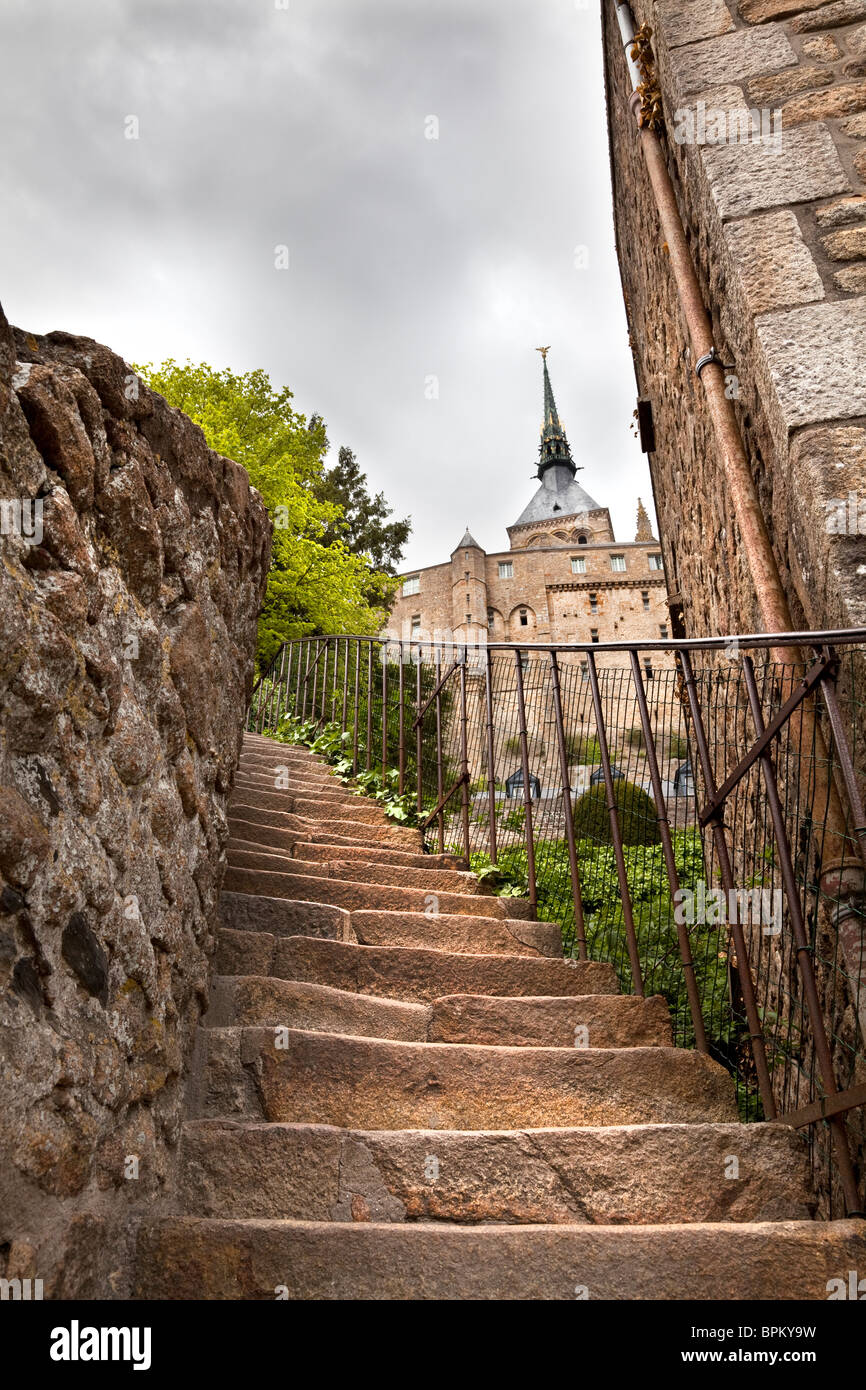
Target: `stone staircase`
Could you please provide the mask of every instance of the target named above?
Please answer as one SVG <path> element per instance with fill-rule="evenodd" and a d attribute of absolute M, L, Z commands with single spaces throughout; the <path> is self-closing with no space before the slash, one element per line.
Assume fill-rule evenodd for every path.
<path fill-rule="evenodd" d="M 740 1125 L 729 1074 L 701 1054 L 673 1048 L 665 1002 L 620 995 L 612 966 L 562 960 L 557 927 L 530 920 L 526 902 L 490 897 L 454 857 L 422 854 L 419 832 L 393 826 L 374 803 L 352 796 L 313 755 L 247 734 L 230 808 L 231 833 L 215 978 L 192 1069 L 176 1208 L 141 1225 L 135 1296 L 153 1299 L 826 1299 L 828 1281 L 866 1268 L 866 1222 L 812 1222 L 805 1152 L 799 1136 L 785 1125 Z M 273 790 L 277 767 L 289 768 L 289 788 Z"/>

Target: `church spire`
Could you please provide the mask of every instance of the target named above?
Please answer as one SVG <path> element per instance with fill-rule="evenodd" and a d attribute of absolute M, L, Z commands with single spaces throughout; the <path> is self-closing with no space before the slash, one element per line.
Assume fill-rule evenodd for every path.
<path fill-rule="evenodd" d="M 652 525 L 648 514 L 641 499 L 638 499 L 637 522 L 637 529 L 635 537 L 635 542 L 647 541 L 654 542 L 656 538 L 653 534 Z"/>
<path fill-rule="evenodd" d="M 559 419 L 545 358 L 550 348 L 547 346 L 536 349 L 541 353 L 543 361 L 543 390 L 544 394 L 543 415 L 539 453 L 538 476 L 543 479 L 547 470 L 555 466 L 566 467 L 574 478 L 577 468 L 572 459 L 566 435 Z"/>

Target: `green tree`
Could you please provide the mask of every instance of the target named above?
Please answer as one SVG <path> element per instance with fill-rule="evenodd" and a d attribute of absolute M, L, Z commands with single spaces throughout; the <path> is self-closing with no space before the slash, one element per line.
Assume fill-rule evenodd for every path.
<path fill-rule="evenodd" d="M 329 540 L 342 539 L 352 552 L 368 556 L 373 570 L 395 574 L 411 531 L 411 518 L 389 521 L 392 511 L 383 493 L 370 495 L 367 478 L 350 447 L 341 446 L 337 463 L 324 471 L 322 482 L 317 491 L 320 498 L 341 508 L 343 518 L 328 530 Z"/>
<path fill-rule="evenodd" d="M 240 374 L 189 362 L 182 366 L 170 358 L 157 367 L 150 363 L 136 368 L 144 381 L 201 426 L 209 447 L 243 465 L 275 524 L 271 570 L 259 628 L 258 658 L 261 666 L 267 665 L 284 640 L 318 632 L 371 634 L 382 628 L 396 582 L 373 564 L 367 555 L 355 553 L 338 530 L 343 521 L 341 505 L 322 496 L 325 454 L 328 446 L 324 423 L 314 415 L 309 421 L 293 409 L 293 394 L 286 386 L 277 392 L 262 369 Z"/>

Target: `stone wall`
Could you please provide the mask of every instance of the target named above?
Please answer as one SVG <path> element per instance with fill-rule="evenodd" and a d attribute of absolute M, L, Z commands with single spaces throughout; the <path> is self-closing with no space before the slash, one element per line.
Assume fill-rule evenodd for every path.
<path fill-rule="evenodd" d="M 252 683 L 257 620 L 269 561 L 270 522 L 242 467 L 209 451 L 199 428 L 140 383 L 121 359 L 91 340 L 55 332 L 39 339 L 11 329 L 0 313 L 0 498 L 3 530 L 0 588 L 0 1276 L 43 1279 L 45 1296 L 123 1294 L 128 1218 L 168 1190 L 179 1124 L 184 1068 L 205 998 L 226 831 L 225 813 Z"/>
<path fill-rule="evenodd" d="M 866 202 L 866 0 L 836 0 L 818 8 L 777 0 L 634 0 L 635 22 L 651 25 L 666 122 L 668 160 L 720 351 L 731 368 L 731 390 L 796 624 L 817 628 L 866 624 Z M 603 5 L 616 230 L 640 394 L 652 403 L 657 445 L 651 464 L 670 593 L 681 596 L 688 635 L 759 628 L 753 588 L 731 511 L 687 342 L 628 101 L 630 88 L 613 3 Z M 733 138 L 747 132 L 740 112 L 765 110 L 765 137 Z M 860 526 L 848 506 L 840 525 L 836 503 L 853 495 L 862 506 Z"/>

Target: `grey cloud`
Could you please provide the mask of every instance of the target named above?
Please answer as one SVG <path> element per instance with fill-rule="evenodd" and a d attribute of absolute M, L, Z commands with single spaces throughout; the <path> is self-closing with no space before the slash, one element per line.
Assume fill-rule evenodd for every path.
<path fill-rule="evenodd" d="M 464 0 L 429 4 L 376 0 L 290 0 L 287 12 L 265 0 L 45 0 L 7 5 L 0 85 L 6 140 L 0 153 L 0 175 L 10 211 L 0 230 L 3 302 L 12 320 L 40 332 L 57 326 L 93 335 L 135 360 L 190 357 L 243 370 L 259 365 L 294 390 L 298 409 L 324 415 L 333 447 L 349 442 L 397 510 L 415 515 L 409 564 L 435 563 L 456 542 L 468 522 L 482 544 L 496 549 L 531 494 L 541 408 L 540 364 L 534 347 L 552 342 L 551 377 L 585 487 L 611 508 L 619 535 L 631 538 L 637 493 L 650 502 L 647 469 L 629 430 L 635 390 L 613 245 L 598 16 L 565 0 Z M 123 121 L 131 113 L 141 120 L 140 140 L 124 140 Z M 289 245 L 291 268 L 274 270 L 274 246 Z M 590 270 L 573 268 L 577 244 L 589 247 Z M 427 115 L 440 118 L 440 140 L 423 138 Z M 439 377 L 439 400 L 424 399 L 427 376 Z"/>

